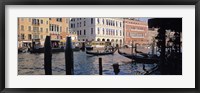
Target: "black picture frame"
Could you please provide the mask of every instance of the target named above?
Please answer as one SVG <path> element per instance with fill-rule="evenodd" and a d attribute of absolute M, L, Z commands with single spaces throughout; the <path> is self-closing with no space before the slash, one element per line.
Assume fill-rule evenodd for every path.
<path fill-rule="evenodd" d="M 199 54 L 199 48 L 200 42 L 199 44 L 200 35 L 199 30 L 200 32 L 200 0 L 28 0 L 4 0 L 0 1 L 0 13 L 1 17 L 0 18 L 0 89 L 1 93 L 36 93 L 60 93 L 95 93 L 93 92 L 100 93 L 102 92 L 107 93 L 157 93 L 161 93 L 159 92 L 166 93 L 199 93 L 200 91 L 199 82 L 200 70 L 199 72 L 200 65 L 198 62 L 200 61 L 198 56 Z M 5 6 L 7 5 L 195 5 L 195 83 L 195 88 L 160 88 L 146 89 L 142 88 L 138 89 L 134 88 L 122 88 L 112 89 L 108 88 L 104 89 L 100 88 L 96 89 L 92 89 L 86 88 L 87 89 L 82 89 L 72 88 L 74 89 L 64 88 L 66 89 L 60 88 L 51 89 L 45 88 L 30 88 L 26 89 L 22 88 L 18 89 L 14 88 L 5 88 L 5 41 L 6 43 L 5 36 Z"/>

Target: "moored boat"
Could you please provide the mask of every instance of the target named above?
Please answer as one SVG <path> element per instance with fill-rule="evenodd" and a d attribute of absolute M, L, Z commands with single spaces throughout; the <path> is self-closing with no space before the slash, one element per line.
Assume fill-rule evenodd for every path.
<path fill-rule="evenodd" d="M 123 53 L 119 50 L 118 49 L 118 53 L 121 55 L 130 59 L 132 59 L 136 62 L 137 62 L 141 63 L 139 62 L 143 63 L 149 63 L 149 64 L 153 63 L 157 63 L 159 60 L 157 56 L 156 55 L 152 55 L 146 56 L 141 55 L 137 54 L 139 55 L 134 55 L 133 53 L 133 55 L 125 53 Z"/>
<path fill-rule="evenodd" d="M 36 49 L 32 49 L 31 48 L 30 53 L 44 53 L 44 48 L 40 48 Z M 64 52 L 65 49 L 63 48 L 52 48 L 52 53 L 60 52 Z"/>
<path fill-rule="evenodd" d="M 97 56 L 98 55 L 107 55 L 114 54 L 113 50 L 112 52 L 98 52 L 86 51 L 86 54 L 89 54 Z"/>
<path fill-rule="evenodd" d="M 93 47 L 91 46 L 86 46 L 86 48 L 85 46 L 86 50 L 93 50 Z"/>

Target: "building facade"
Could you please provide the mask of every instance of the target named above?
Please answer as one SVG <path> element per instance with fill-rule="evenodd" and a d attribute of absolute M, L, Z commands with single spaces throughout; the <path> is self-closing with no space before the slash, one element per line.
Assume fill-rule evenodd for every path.
<path fill-rule="evenodd" d="M 121 18 L 71 18 L 70 25 L 70 30 L 78 32 L 77 33 L 79 42 L 80 41 L 98 41 L 111 42 L 114 44 L 112 45 L 120 44 L 118 45 L 123 45 L 124 39 L 123 41 L 124 36 L 123 29 L 123 19 Z"/>
<path fill-rule="evenodd" d="M 50 35 L 49 32 L 49 22 L 48 18 L 18 18 L 18 47 L 24 47 L 22 46 L 31 47 L 33 42 L 36 44 L 39 44 L 43 45 L 44 43 L 45 37 L 49 35 Z"/>
<path fill-rule="evenodd" d="M 158 34 L 158 28 L 149 28 L 147 34 L 147 39 L 146 37 L 147 41 L 147 44 L 153 44 L 153 41 L 154 43 L 156 39 L 155 38 Z"/>
<path fill-rule="evenodd" d="M 130 45 L 132 44 L 132 42 L 141 44 L 145 44 L 147 43 L 147 39 L 145 38 L 147 38 L 148 26 L 147 22 L 137 21 L 139 20 L 128 18 L 124 18 L 123 25 L 124 23 L 124 31 L 125 35 L 124 40 L 125 38 L 125 44 Z"/>
<path fill-rule="evenodd" d="M 44 45 L 44 43 L 46 36 L 51 36 L 51 39 L 52 45 L 64 44 L 66 41 L 66 36 L 71 36 L 73 37 L 73 41 L 76 41 L 77 37 L 76 33 L 70 32 L 69 29 L 69 18 L 29 18 L 21 17 L 19 18 L 18 19 L 18 47 L 22 47 L 24 46 L 28 47 L 32 47 L 32 44 L 40 45 L 42 48 Z"/>

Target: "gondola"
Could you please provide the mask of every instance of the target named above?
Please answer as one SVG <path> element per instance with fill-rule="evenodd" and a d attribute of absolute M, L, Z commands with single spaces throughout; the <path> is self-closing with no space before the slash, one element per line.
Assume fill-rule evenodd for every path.
<path fill-rule="evenodd" d="M 113 49 L 113 51 L 98 52 L 97 50 L 97 52 L 91 51 L 86 51 L 86 54 L 95 55 L 93 56 L 103 55 L 107 55 L 114 54 L 117 49 Z"/>
<path fill-rule="evenodd" d="M 86 46 L 86 48 L 85 46 L 86 50 L 93 50 L 93 47 L 91 46 Z"/>
<path fill-rule="evenodd" d="M 30 53 L 44 53 L 44 48 L 40 48 L 36 49 L 32 49 L 31 48 Z M 64 48 L 52 48 L 52 53 L 63 52 L 65 51 Z"/>
<path fill-rule="evenodd" d="M 89 54 L 97 56 L 100 55 L 107 55 L 114 54 L 113 50 L 112 52 L 98 52 L 86 51 L 86 54 Z"/>
<path fill-rule="evenodd" d="M 138 55 L 133 55 L 125 53 L 123 53 L 119 50 L 118 49 L 118 53 L 121 55 L 130 59 L 132 59 L 136 62 L 141 63 L 148 63 L 146 64 L 150 63 L 149 64 L 153 63 L 157 63 L 159 61 L 158 57 L 154 55 L 155 56 L 150 56 L 146 57 L 148 56 Z"/>

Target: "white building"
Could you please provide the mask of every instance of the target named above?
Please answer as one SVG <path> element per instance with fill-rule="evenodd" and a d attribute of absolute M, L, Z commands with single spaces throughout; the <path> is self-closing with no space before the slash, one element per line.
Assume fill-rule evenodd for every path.
<path fill-rule="evenodd" d="M 70 30 L 72 31 L 76 31 L 78 36 L 78 41 L 109 41 L 115 44 L 123 45 L 124 40 L 123 25 L 123 19 L 121 18 L 71 18 L 70 25 Z"/>

